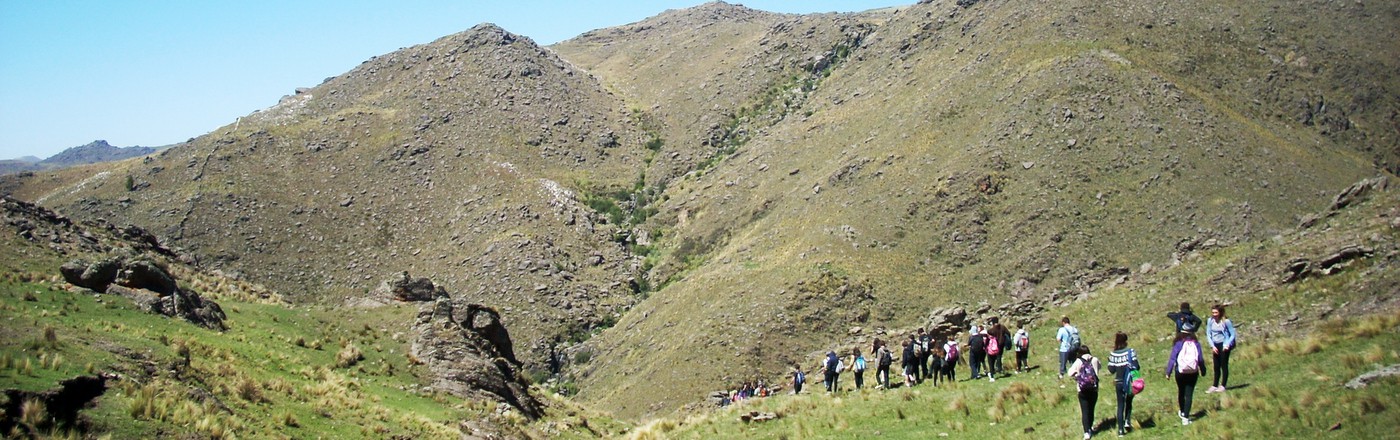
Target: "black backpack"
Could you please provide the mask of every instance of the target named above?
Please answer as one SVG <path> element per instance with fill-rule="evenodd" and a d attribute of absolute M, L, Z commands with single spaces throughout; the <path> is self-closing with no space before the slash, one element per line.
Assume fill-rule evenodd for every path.
<path fill-rule="evenodd" d="M 879 357 L 879 366 L 882 368 L 888 368 L 892 363 L 892 357 L 890 351 L 887 349 L 881 351 Z"/>

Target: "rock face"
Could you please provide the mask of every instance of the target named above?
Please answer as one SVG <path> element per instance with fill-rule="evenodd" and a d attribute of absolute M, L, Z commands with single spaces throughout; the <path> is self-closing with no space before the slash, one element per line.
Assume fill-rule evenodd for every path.
<path fill-rule="evenodd" d="M 60 270 L 65 280 L 71 284 L 100 292 L 128 297 L 145 311 L 172 317 L 178 317 L 200 326 L 221 331 L 227 329 L 223 322 L 226 316 L 218 304 L 212 301 L 202 299 L 197 292 L 178 288 L 178 282 L 163 268 L 150 260 L 142 258 L 112 257 L 91 263 L 83 260 L 73 260 L 61 266 Z"/>
<path fill-rule="evenodd" d="M 501 323 L 499 313 L 493 308 L 476 304 L 467 304 L 461 312 L 446 295 L 432 303 L 423 305 L 413 326 L 415 337 L 411 349 L 411 355 L 427 365 L 432 374 L 432 387 L 465 398 L 497 401 L 510 405 L 532 420 L 543 415 L 542 405 L 528 392 L 528 385 L 520 373 L 521 363 L 516 359 L 508 332 Z M 457 313 L 462 313 L 460 320 Z"/>

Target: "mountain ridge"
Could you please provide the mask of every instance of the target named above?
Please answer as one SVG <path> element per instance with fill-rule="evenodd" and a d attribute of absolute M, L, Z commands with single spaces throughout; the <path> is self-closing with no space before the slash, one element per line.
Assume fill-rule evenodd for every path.
<path fill-rule="evenodd" d="M 962 4 L 931 2 L 861 13 L 786 15 L 715 2 L 580 36 L 546 48 L 490 24 L 374 58 L 347 73 L 138 164 L 130 162 L 8 179 L 4 187 L 78 217 L 115 218 L 143 225 L 199 264 L 275 286 L 291 299 L 333 305 L 351 302 L 388 274 L 425 275 L 469 300 L 501 305 L 503 320 L 520 334 L 521 359 L 539 371 L 561 351 L 565 356 L 559 380 L 577 382 L 580 399 L 631 419 L 661 416 L 698 401 L 717 385 L 755 376 L 771 378 L 820 349 L 930 323 L 931 309 L 962 306 L 973 320 L 998 315 L 1016 323 L 1040 324 L 1047 309 L 1074 304 L 1119 279 L 1172 268 L 1206 248 L 1249 245 L 1285 233 L 1328 204 L 1337 190 L 1377 174 L 1393 177 L 1397 138 L 1387 125 L 1397 108 L 1396 48 L 1374 42 L 1338 49 L 1347 22 L 1394 30 L 1394 5 L 1264 2 L 1263 8 L 1189 1 L 1172 4 L 1005 1 Z M 1235 287 L 1219 296 L 1244 296 L 1249 289 Z M 124 173 L 140 190 L 120 185 Z"/>

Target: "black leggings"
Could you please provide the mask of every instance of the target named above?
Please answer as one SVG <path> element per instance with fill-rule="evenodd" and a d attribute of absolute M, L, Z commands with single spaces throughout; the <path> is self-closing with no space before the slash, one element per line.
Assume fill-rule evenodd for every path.
<path fill-rule="evenodd" d="M 1094 418 L 1094 412 L 1098 397 L 1098 387 L 1087 387 L 1079 390 L 1078 397 L 1081 410 L 1081 421 L 1084 433 L 1092 433 Z"/>
<path fill-rule="evenodd" d="M 1213 353 L 1213 371 L 1214 373 L 1213 386 L 1220 387 L 1227 387 L 1229 372 L 1229 357 L 1231 350 L 1219 349 L 1218 352 Z"/>
<path fill-rule="evenodd" d="M 1134 395 L 1129 384 L 1123 383 L 1117 383 L 1115 387 L 1116 391 L 1117 403 L 1116 419 L 1119 432 L 1122 432 L 1131 425 L 1131 418 L 1133 401 Z"/>
<path fill-rule="evenodd" d="M 1181 414 L 1185 417 L 1190 417 L 1194 389 L 1199 378 L 1199 373 L 1178 373 L 1175 375 L 1178 391 L 1178 402 Z"/>
<path fill-rule="evenodd" d="M 863 376 L 864 370 L 860 371 L 855 371 L 854 374 L 855 385 L 856 389 L 862 389 L 864 381 L 863 380 Z"/>

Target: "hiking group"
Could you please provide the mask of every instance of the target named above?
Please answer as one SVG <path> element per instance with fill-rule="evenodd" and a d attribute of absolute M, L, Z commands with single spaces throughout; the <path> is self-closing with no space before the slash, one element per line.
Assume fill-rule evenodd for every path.
<path fill-rule="evenodd" d="M 985 376 L 991 383 L 1009 374 L 1003 368 L 1002 358 L 1008 348 L 1015 354 L 1015 373 L 1029 371 L 1030 336 L 1024 325 L 1013 334 L 993 316 L 983 325 L 971 325 L 965 346 L 968 355 L 965 360 L 957 334 L 950 338 L 937 337 L 921 328 L 899 340 L 900 350 L 897 354 L 882 338 L 875 338 L 870 348 L 871 359 L 866 358 L 860 347 L 853 347 L 845 357 L 832 350 L 824 355 L 814 371 L 821 373 L 826 393 L 838 393 L 841 389 L 839 381 L 842 371 L 852 371 L 855 391 L 865 388 L 865 373 L 873 363 L 876 389 L 892 389 L 890 370 L 898 360 L 902 377 L 901 386 L 912 387 L 931 379 L 934 385 L 954 380 L 958 363 L 969 365 L 970 373 L 966 380 L 978 380 Z M 1173 343 L 1166 364 L 1165 377 L 1176 381 L 1178 414 L 1184 426 L 1192 423 L 1192 401 L 1195 387 L 1206 366 L 1203 348 L 1196 333 L 1204 327 L 1210 349 L 1214 378 L 1206 393 L 1225 392 L 1228 386 L 1230 353 L 1234 350 L 1236 339 L 1233 323 L 1226 317 L 1224 305 L 1213 306 L 1208 320 L 1204 322 L 1192 312 L 1189 303 L 1181 303 L 1179 311 L 1166 314 L 1175 324 Z M 1084 438 L 1089 440 L 1094 430 L 1094 410 L 1099 397 L 1099 374 L 1103 365 L 1081 338 L 1080 331 L 1067 316 L 1061 318 L 1056 334 L 1059 358 L 1058 378 L 1062 380 L 1067 376 L 1074 380 L 1080 406 Z M 1108 357 L 1107 372 L 1112 375 L 1116 403 L 1115 424 L 1119 436 L 1126 435 L 1131 426 L 1134 397 L 1144 390 L 1146 384 L 1136 351 L 1128 346 L 1129 335 L 1120 331 L 1113 335 L 1113 348 Z M 807 372 L 795 361 L 790 372 L 794 393 L 801 393 Z"/>
<path fill-rule="evenodd" d="M 1191 310 L 1189 303 L 1182 302 L 1179 311 L 1166 314 L 1175 324 L 1173 343 L 1166 365 L 1165 377 L 1176 381 L 1178 414 L 1183 426 L 1193 423 L 1192 401 L 1196 385 L 1205 367 L 1204 351 L 1196 334 L 1204 326 L 1211 349 L 1214 380 L 1207 393 L 1225 392 L 1228 386 L 1229 355 L 1235 347 L 1236 337 L 1233 324 L 1225 315 L 1224 305 L 1212 306 L 1210 319 L 1204 323 Z M 1075 380 L 1081 412 L 1081 422 L 1085 439 L 1092 438 L 1095 406 L 1098 399 L 1100 362 L 1082 342 L 1077 328 L 1071 325 L 1068 317 L 1062 317 L 1057 336 L 1060 352 L 1060 379 L 1067 375 Z M 1113 351 L 1109 354 L 1108 372 L 1113 375 L 1113 390 L 1116 400 L 1115 424 L 1118 436 L 1124 436 L 1131 427 L 1133 398 L 1145 388 L 1136 351 L 1128 346 L 1128 334 L 1118 331 L 1113 338 Z M 1072 358 L 1072 364 L 1065 365 Z"/>
<path fill-rule="evenodd" d="M 971 359 L 963 359 L 963 345 L 958 342 L 958 334 L 951 338 L 937 337 L 921 328 L 899 340 L 898 353 L 883 338 L 874 338 L 869 351 L 871 357 L 867 358 L 861 347 L 851 348 L 848 355 L 841 355 L 834 351 L 827 351 L 813 371 L 822 375 L 825 390 L 829 393 L 841 391 L 839 380 L 842 372 L 849 371 L 853 374 L 855 391 L 865 388 L 865 372 L 874 367 L 875 389 L 888 389 L 898 386 L 915 386 L 931 380 L 936 387 L 940 383 L 955 380 L 957 364 L 963 363 L 970 366 L 971 374 L 967 380 L 986 378 L 994 382 L 998 375 L 1006 376 L 1001 359 L 1008 349 L 1016 354 L 1016 373 L 1028 370 L 1029 332 L 1024 328 L 1019 329 L 1014 335 L 995 318 L 990 318 L 985 326 L 971 326 L 966 346 Z M 806 372 L 799 363 L 793 363 L 790 374 L 794 393 L 800 393 L 805 382 Z M 891 370 L 897 360 L 899 364 L 900 382 L 891 383 Z"/>

